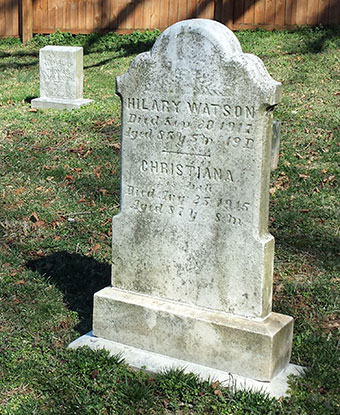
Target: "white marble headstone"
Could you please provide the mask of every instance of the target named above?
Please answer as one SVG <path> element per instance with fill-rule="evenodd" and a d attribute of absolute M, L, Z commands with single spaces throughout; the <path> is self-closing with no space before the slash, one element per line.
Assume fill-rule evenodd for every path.
<path fill-rule="evenodd" d="M 267 131 L 272 121 L 272 112 L 266 109 L 279 102 L 281 85 L 272 79 L 259 59 L 253 55 L 243 54 L 236 37 L 222 26 L 198 20 L 174 26 L 162 35 L 150 54 L 143 54 L 136 58 L 127 74 L 117 79 L 117 91 L 122 96 L 123 114 L 123 128 L 121 190 L 121 212 L 113 221 L 113 285 L 120 288 L 209 308 L 247 317 L 265 317 L 271 310 L 273 238 L 267 231 L 268 215 L 268 192 L 271 157 L 271 144 Z"/>
<path fill-rule="evenodd" d="M 40 59 L 39 63 L 40 73 L 40 98 L 32 100 L 32 108 L 39 108 L 70 109 L 81 107 L 93 101 L 88 99 L 83 99 L 83 47 L 55 46 L 46 46 L 40 50 Z"/>
<path fill-rule="evenodd" d="M 269 179 L 272 153 L 271 144 L 272 109 L 280 100 L 281 84 L 272 79 L 260 59 L 253 55 L 243 53 L 237 39 L 229 29 L 214 21 L 196 19 L 177 23 L 166 30 L 158 39 L 151 52 L 137 56 L 126 73 L 117 79 L 117 91 L 122 100 L 121 211 L 113 220 L 112 286 L 95 294 L 94 317 L 94 335 L 148 351 L 257 379 L 269 381 L 289 364 L 292 336 L 292 317 L 271 313 L 274 240 L 268 232 Z"/>

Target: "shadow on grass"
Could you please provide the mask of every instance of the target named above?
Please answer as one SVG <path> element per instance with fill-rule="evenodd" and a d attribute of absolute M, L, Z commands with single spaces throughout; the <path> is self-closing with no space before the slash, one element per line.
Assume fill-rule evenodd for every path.
<path fill-rule="evenodd" d="M 24 102 L 27 103 L 29 103 L 30 104 L 32 100 L 38 98 L 38 96 L 28 96 L 24 98 Z"/>
<path fill-rule="evenodd" d="M 18 69 L 28 67 L 35 66 L 40 62 L 37 60 L 35 60 L 31 62 L 8 62 L 0 63 L 0 70 L 5 69 L 5 70 L 12 69 Z"/>
<path fill-rule="evenodd" d="M 328 221 L 338 216 L 337 206 L 321 205 L 316 206 L 314 202 L 305 194 L 301 193 L 300 198 L 296 205 L 290 206 L 286 198 L 276 202 L 275 210 L 273 202 L 271 205 L 271 214 L 275 219 L 269 232 L 275 237 L 275 246 L 288 254 L 299 255 L 307 254 L 310 258 L 314 258 L 319 267 L 329 272 L 334 270 L 339 266 L 340 240 L 336 227 L 327 226 Z M 334 192 L 335 188 L 329 188 L 327 191 Z"/>
<path fill-rule="evenodd" d="M 327 49 L 327 43 L 333 41 L 337 43 L 338 45 L 339 41 L 340 31 L 340 26 L 338 27 L 333 27 L 328 29 L 321 32 L 319 36 L 313 38 L 311 35 L 311 37 L 307 37 L 305 41 L 307 50 L 311 53 L 315 53 L 316 54 L 321 52 L 325 49 Z"/>
<path fill-rule="evenodd" d="M 114 48 L 110 49 L 110 48 L 105 49 L 96 51 L 89 50 L 87 45 L 84 46 L 84 55 L 88 55 L 92 53 L 96 53 L 115 52 L 115 54 L 111 57 L 90 65 L 84 66 L 84 69 L 87 69 L 95 67 L 99 67 L 107 64 L 114 60 L 135 55 L 148 51 L 150 51 L 154 43 L 154 40 L 149 42 L 140 42 L 123 45 L 122 47 L 117 50 Z"/>
<path fill-rule="evenodd" d="M 273 50 L 267 46 L 261 48 L 261 50 L 256 53 L 261 59 L 268 59 L 277 56 L 303 55 L 310 54 L 316 55 L 329 50 L 337 50 L 340 46 L 340 25 L 326 28 L 302 26 L 293 30 L 285 31 L 274 31 L 274 44 L 276 44 L 276 48 Z M 273 34 L 263 29 L 257 29 L 253 32 L 243 31 L 236 33 L 242 45 L 248 45 L 247 48 L 252 54 L 252 44 L 247 43 L 251 40 L 259 45 L 265 45 L 266 44 L 261 42 L 273 35 Z M 283 34 L 285 42 L 281 44 L 280 32 Z"/>
<path fill-rule="evenodd" d="M 127 56 L 144 52 L 150 50 L 161 32 L 159 30 L 140 32 L 138 30 L 130 34 L 119 35 L 115 32 L 110 32 L 102 34 L 97 33 L 93 33 L 87 36 L 86 37 L 82 45 L 84 49 L 84 54 L 102 51 L 113 51 L 120 52 L 121 56 Z"/>
<path fill-rule="evenodd" d="M 39 52 L 37 49 L 37 51 L 19 50 L 20 51 L 11 52 L 7 52 L 1 51 L 0 54 L 0 58 L 13 57 L 29 57 L 27 56 L 33 57 L 37 57 L 39 56 Z"/>
<path fill-rule="evenodd" d="M 104 59 L 96 63 L 84 66 L 84 69 L 101 66 L 106 64 L 115 59 L 141 53 L 150 50 L 160 33 L 160 30 L 148 31 L 138 31 L 128 34 L 124 34 L 120 35 L 115 32 L 110 32 L 102 34 L 96 33 L 92 33 L 88 35 L 73 35 L 68 32 L 63 32 L 57 31 L 49 35 L 36 35 L 29 43 L 30 47 L 41 48 L 48 45 L 69 46 L 79 46 L 83 47 L 84 55 L 89 55 L 93 53 L 101 54 L 110 53 L 113 55 L 108 58 Z M 0 57 L 21 56 L 38 56 L 36 51 L 22 51 L 8 53 L 0 51 Z"/>
<path fill-rule="evenodd" d="M 111 268 L 109 264 L 99 262 L 92 258 L 73 253 L 61 251 L 39 259 L 29 261 L 26 265 L 29 269 L 36 271 L 53 284 L 63 293 L 65 300 L 71 310 L 77 312 L 79 317 L 79 324 L 74 328 L 83 334 L 92 329 L 93 297 L 94 293 L 105 287 L 110 285 L 110 278 Z"/>
<path fill-rule="evenodd" d="M 275 243 L 277 250 L 281 250 L 287 255 L 297 255 L 301 258 L 305 256 L 305 260 L 316 269 L 322 270 L 326 273 L 324 278 L 331 273 L 330 275 L 335 272 L 339 267 L 340 261 L 339 257 L 340 249 L 340 239 L 334 235 L 326 235 L 320 231 L 318 233 L 292 232 L 271 232 L 275 238 Z"/>
<path fill-rule="evenodd" d="M 315 27 L 313 28 L 309 27 L 303 26 L 298 28 L 290 32 L 293 34 L 297 34 L 300 38 L 300 44 L 295 46 L 296 50 L 292 50 L 287 54 L 294 54 L 298 53 L 302 54 L 307 53 L 312 53 L 317 54 L 329 48 L 331 43 L 334 43 L 334 47 L 339 44 L 340 26 L 336 26 L 327 28 L 323 28 Z"/>
<path fill-rule="evenodd" d="M 99 67 L 104 65 L 110 62 L 117 57 L 112 57 L 114 58 L 110 58 L 102 60 L 96 63 L 84 66 L 84 69 L 91 69 L 89 68 Z"/>

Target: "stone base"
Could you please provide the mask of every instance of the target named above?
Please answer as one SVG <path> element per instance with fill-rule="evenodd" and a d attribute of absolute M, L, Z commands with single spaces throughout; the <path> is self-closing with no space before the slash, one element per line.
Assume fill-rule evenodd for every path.
<path fill-rule="evenodd" d="M 299 376 L 303 375 L 304 369 L 300 366 L 290 364 L 270 382 L 262 382 L 207 367 L 189 362 L 150 352 L 122 344 L 96 337 L 91 332 L 82 336 L 71 343 L 69 347 L 74 349 L 79 347 L 86 346 L 90 347 L 92 350 L 105 349 L 109 351 L 111 355 L 121 355 L 130 366 L 140 369 L 142 368 L 155 373 L 174 368 L 182 369 L 187 373 L 191 372 L 196 374 L 203 380 L 208 380 L 212 382 L 217 380 L 225 386 L 237 390 L 246 390 L 257 391 L 269 394 L 272 397 L 279 398 L 283 396 L 287 396 L 288 386 L 288 376 L 292 375 Z"/>
<path fill-rule="evenodd" d="M 48 109 L 48 108 L 60 110 L 65 109 L 71 110 L 74 109 L 78 109 L 82 106 L 90 104 L 95 101 L 89 99 L 79 99 L 73 100 L 59 99 L 55 99 L 43 97 L 41 98 L 36 98 L 31 101 L 31 107 L 39 109 Z"/>
<path fill-rule="evenodd" d="M 183 361 L 200 365 L 260 381 L 269 382 L 289 365 L 291 349 L 293 328 L 293 318 L 272 312 L 265 320 L 248 319 L 204 308 L 140 294 L 115 288 L 109 287 L 95 293 L 94 300 L 93 334 L 98 337 Z M 148 358 L 141 365 L 148 366 Z"/>

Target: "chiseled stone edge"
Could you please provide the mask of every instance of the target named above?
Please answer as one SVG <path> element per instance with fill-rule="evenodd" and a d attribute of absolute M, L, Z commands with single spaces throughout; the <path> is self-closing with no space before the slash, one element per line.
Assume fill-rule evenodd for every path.
<path fill-rule="evenodd" d="M 48 45 L 44 47 L 39 50 L 44 52 L 46 51 L 59 52 L 72 54 L 76 53 L 80 51 L 83 52 L 83 47 L 77 46 L 66 46 L 52 45 Z"/>
<path fill-rule="evenodd" d="M 279 398 L 283 396 L 288 396 L 289 392 L 288 378 L 290 375 L 303 376 L 305 368 L 291 363 L 270 382 L 263 382 L 244 377 L 182 360 L 151 352 L 93 336 L 91 331 L 72 342 L 68 347 L 72 349 L 87 346 L 93 350 L 105 349 L 110 352 L 110 356 L 119 355 L 132 367 L 145 370 L 156 373 L 172 368 L 182 369 L 187 373 L 194 373 L 199 376 L 202 380 L 216 381 L 217 380 L 227 387 L 237 390 L 248 390 L 261 392 L 275 398 Z"/>
<path fill-rule="evenodd" d="M 72 100 L 60 99 L 56 99 L 45 97 L 40 98 L 36 98 L 31 101 L 31 107 L 39 109 L 55 109 L 59 110 L 66 109 L 70 110 L 74 109 L 78 109 L 82 106 L 90 104 L 95 101 L 91 99 L 78 99 Z"/>

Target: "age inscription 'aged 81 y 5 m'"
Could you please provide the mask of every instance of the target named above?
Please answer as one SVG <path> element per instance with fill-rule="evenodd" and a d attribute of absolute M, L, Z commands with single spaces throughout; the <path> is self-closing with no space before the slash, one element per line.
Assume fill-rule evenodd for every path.
<path fill-rule="evenodd" d="M 229 29 L 214 21 L 196 19 L 177 23 L 166 30 L 159 38 L 150 53 L 144 53 L 136 57 L 127 73 L 117 79 L 117 90 L 122 99 L 121 212 L 113 218 L 113 251 L 112 286 L 95 294 L 93 335 L 110 342 L 124 354 L 130 353 L 128 361 L 136 366 L 145 366 L 153 370 L 169 365 L 186 366 L 190 369 L 213 376 L 216 369 L 253 379 L 270 382 L 282 371 L 289 368 L 293 323 L 290 317 L 271 312 L 274 241 L 267 229 L 271 141 L 272 108 L 279 102 L 281 85 L 271 78 L 260 59 L 242 52 L 239 42 Z"/>

